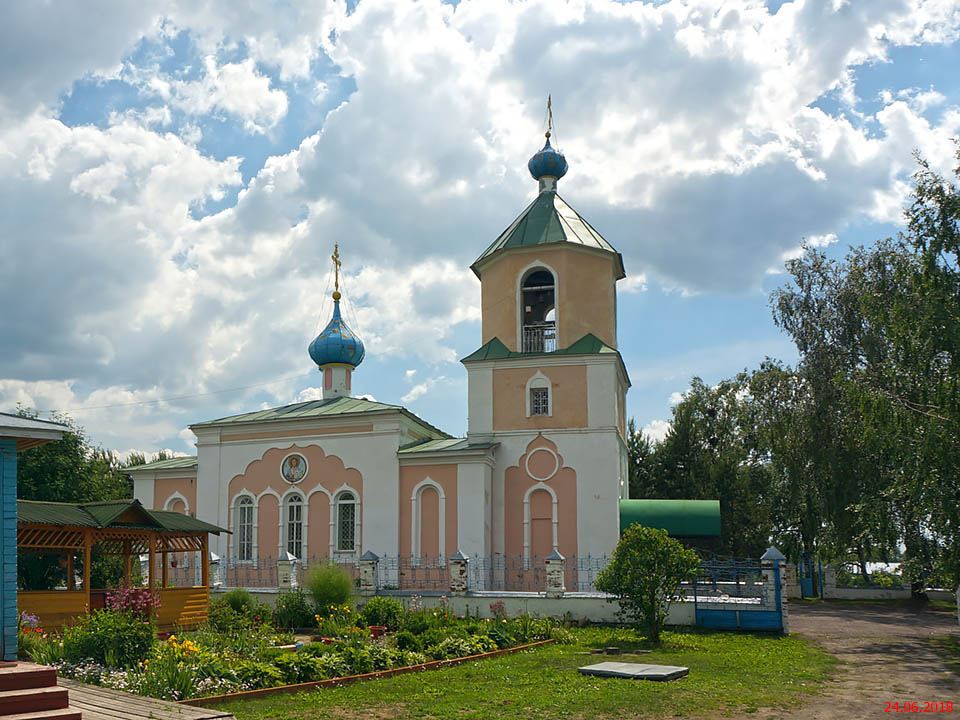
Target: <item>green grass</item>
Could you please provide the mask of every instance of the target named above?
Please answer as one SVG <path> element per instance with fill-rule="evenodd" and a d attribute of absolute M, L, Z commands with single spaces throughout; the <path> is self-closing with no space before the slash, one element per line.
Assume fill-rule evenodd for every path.
<path fill-rule="evenodd" d="M 960 676 L 960 636 L 956 635 L 947 636 L 935 638 L 931 641 L 938 652 L 944 659 L 945 666 L 956 675 Z"/>
<path fill-rule="evenodd" d="M 805 694 L 817 692 L 836 660 L 799 637 L 694 631 L 664 633 L 664 646 L 641 656 L 606 657 L 584 654 L 592 648 L 618 646 L 626 652 L 649 647 L 630 630 L 615 628 L 587 628 L 574 630 L 578 643 L 571 645 L 553 645 L 435 671 L 403 675 L 346 686 L 222 705 L 240 720 L 330 718 L 605 718 L 682 716 L 755 710 L 760 707 L 796 705 Z M 580 676 L 575 668 L 605 659 L 688 666 L 691 674 L 678 682 L 660 683 Z"/>

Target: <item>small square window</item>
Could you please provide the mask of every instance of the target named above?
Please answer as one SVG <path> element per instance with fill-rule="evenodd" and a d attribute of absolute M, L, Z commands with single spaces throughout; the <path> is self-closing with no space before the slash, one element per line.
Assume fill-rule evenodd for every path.
<path fill-rule="evenodd" d="M 530 393 L 530 415 L 549 415 L 549 388 L 531 388 Z"/>

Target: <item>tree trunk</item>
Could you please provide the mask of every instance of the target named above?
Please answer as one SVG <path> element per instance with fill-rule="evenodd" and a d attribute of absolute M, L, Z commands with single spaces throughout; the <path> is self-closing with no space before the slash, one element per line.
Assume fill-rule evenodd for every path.
<path fill-rule="evenodd" d="M 858 543 L 857 549 L 858 557 L 858 562 L 865 584 L 869 585 L 870 581 L 870 577 L 867 568 L 864 549 L 862 543 Z"/>

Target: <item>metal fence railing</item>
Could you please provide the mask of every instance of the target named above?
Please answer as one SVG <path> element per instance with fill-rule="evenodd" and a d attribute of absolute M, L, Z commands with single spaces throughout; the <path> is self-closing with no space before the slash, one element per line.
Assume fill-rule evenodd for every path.
<path fill-rule="evenodd" d="M 763 580 L 763 571 L 759 562 L 730 559 L 701 563 L 696 576 L 689 582 L 681 584 L 681 593 L 695 600 L 702 601 L 738 599 L 764 603 L 774 600 L 767 597 L 767 587 Z"/>
<path fill-rule="evenodd" d="M 476 590 L 519 592 L 544 592 L 546 588 L 546 559 L 541 556 L 504 555 L 470 556 L 467 566 L 469 589 Z M 443 556 L 384 556 L 378 558 L 376 582 L 379 589 L 406 591 L 450 591 L 450 559 Z M 262 556 L 253 561 L 218 561 L 211 565 L 211 582 L 226 587 L 275 588 L 281 583 L 277 557 Z M 564 562 L 564 579 L 566 592 L 593 592 L 598 573 L 609 563 L 609 556 L 588 556 L 567 557 Z M 305 586 L 314 568 L 335 562 L 359 582 L 360 564 L 357 558 L 315 556 L 295 563 L 293 573 L 297 585 Z M 168 578 L 183 578 L 185 585 L 195 569 L 181 567 L 176 569 L 168 568 Z"/>

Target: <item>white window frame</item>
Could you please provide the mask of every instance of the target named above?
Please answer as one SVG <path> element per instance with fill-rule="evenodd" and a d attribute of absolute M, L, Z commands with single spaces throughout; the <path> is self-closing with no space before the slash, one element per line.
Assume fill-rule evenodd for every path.
<path fill-rule="evenodd" d="M 526 384 L 525 389 L 526 417 L 552 417 L 553 403 L 553 392 L 551 380 L 538 369 L 529 379 Z M 532 399 L 531 397 L 533 389 L 547 389 L 547 414 L 533 414 Z"/>
<path fill-rule="evenodd" d="M 332 546 L 336 554 L 343 555 L 354 555 L 358 553 L 360 544 L 360 504 L 358 492 L 348 487 L 337 490 L 332 507 L 333 516 L 332 531 L 333 529 Z M 352 505 L 354 510 L 353 529 L 353 547 L 348 549 L 341 548 L 341 515 L 340 511 L 341 505 Z M 348 494 L 352 498 L 349 500 L 344 499 Z"/>
<path fill-rule="evenodd" d="M 257 539 L 258 529 L 259 498 L 244 490 L 234 497 L 232 511 L 233 515 L 232 522 L 235 532 L 232 543 L 233 549 L 233 561 L 240 564 L 252 564 L 256 562 L 258 553 Z M 249 560 L 241 560 L 239 551 L 240 535 L 239 521 L 240 517 L 239 508 L 240 502 L 245 499 L 252 503 L 251 547 L 251 555 Z"/>
<path fill-rule="evenodd" d="M 300 492 L 289 492 L 284 495 L 282 506 L 282 518 L 281 522 L 283 530 L 282 536 L 281 555 L 283 551 L 289 552 L 302 561 L 306 555 L 307 547 L 307 504 L 304 497 Z M 290 514 L 295 506 L 299 506 L 300 516 L 297 522 L 299 526 L 299 534 L 300 554 L 291 552 L 290 547 L 292 540 L 291 535 L 293 528 Z"/>
<path fill-rule="evenodd" d="M 439 498 L 438 509 L 438 531 L 439 567 L 445 566 L 446 512 L 446 498 L 442 487 L 428 476 L 415 486 L 411 494 L 411 564 L 418 567 L 421 563 L 422 496 L 424 490 L 431 488 L 436 490 Z"/>
<path fill-rule="evenodd" d="M 523 331 L 525 315 L 525 309 L 523 295 L 523 286 L 528 276 L 533 272 L 539 270 L 549 271 L 553 275 L 554 285 L 554 331 L 556 335 L 556 346 L 559 350 L 559 329 L 561 320 L 559 306 L 559 275 L 553 267 L 539 260 L 535 260 L 520 270 L 517 276 L 515 294 L 516 292 L 517 351 L 522 353 L 523 343 Z"/>
<path fill-rule="evenodd" d="M 187 570 L 190 565 L 190 556 L 193 553 L 184 553 L 167 553 L 167 560 L 169 567 L 174 568 L 179 566 Z M 180 500 L 184 505 L 184 516 L 191 517 L 189 501 L 179 492 L 175 490 L 168 498 L 164 506 L 165 511 L 174 511 L 173 505 Z M 182 554 L 182 566 L 177 558 Z"/>
<path fill-rule="evenodd" d="M 254 530 L 255 524 L 254 520 L 256 505 L 253 498 L 247 495 L 238 496 L 235 507 L 236 516 L 235 521 L 235 526 L 237 535 L 236 546 L 236 558 L 238 562 L 253 562 L 254 554 Z M 243 557 L 243 550 L 245 529 L 249 532 L 248 538 L 249 552 L 247 557 Z M 249 510 L 249 526 L 245 528 L 244 515 L 245 510 Z"/>
<path fill-rule="evenodd" d="M 523 566 L 525 570 L 530 570 L 531 521 L 530 498 L 535 491 L 544 490 L 552 497 L 552 550 L 558 550 L 558 498 L 555 491 L 548 485 L 543 482 L 538 482 L 526 490 L 523 500 Z"/>

